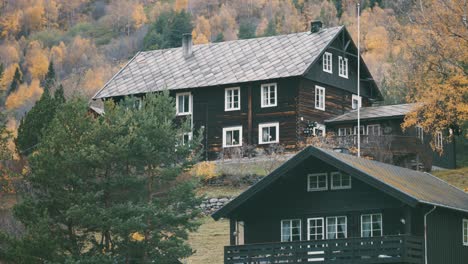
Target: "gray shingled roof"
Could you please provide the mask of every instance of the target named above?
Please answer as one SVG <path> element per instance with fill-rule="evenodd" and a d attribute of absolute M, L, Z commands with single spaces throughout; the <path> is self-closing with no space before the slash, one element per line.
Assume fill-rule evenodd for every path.
<path fill-rule="evenodd" d="M 193 46 L 193 56 L 186 59 L 183 55 L 182 48 L 178 48 L 141 52 L 134 56 L 101 90 L 97 92 L 93 99 L 103 98 L 159 91 L 163 89 L 180 89 L 212 86 L 280 78 L 303 75 L 344 27 L 326 28 L 317 33 L 305 32 L 269 37 L 231 41 Z"/>
<path fill-rule="evenodd" d="M 381 190 L 394 197 L 407 202 L 413 206 L 419 203 L 442 207 L 465 212 L 468 212 L 468 194 L 461 190 L 428 173 L 416 171 L 376 161 L 366 159 L 347 154 L 338 153 L 333 151 L 309 146 L 257 183 L 220 209 L 212 215 L 214 219 L 218 219 L 222 217 L 227 217 L 238 207 L 249 200 L 262 190 L 266 190 L 269 185 L 285 175 L 290 171 L 303 162 L 307 162 L 308 157 L 314 157 L 332 165 L 341 170 Z"/>
<path fill-rule="evenodd" d="M 396 105 L 392 105 L 369 107 L 362 107 L 360 111 L 360 120 L 370 119 L 374 119 L 404 116 L 409 113 L 416 104 L 400 104 Z M 331 123 L 351 121 L 357 120 L 357 109 L 331 119 L 325 121 L 325 123 Z"/>

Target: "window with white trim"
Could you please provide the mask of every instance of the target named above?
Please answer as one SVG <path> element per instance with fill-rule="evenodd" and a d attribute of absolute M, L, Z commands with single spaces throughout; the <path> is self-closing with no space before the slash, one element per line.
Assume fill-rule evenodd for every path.
<path fill-rule="evenodd" d="M 324 225 L 324 218 L 322 217 L 320 218 L 309 218 L 308 221 L 308 228 L 307 232 L 308 236 L 308 240 L 322 240 L 325 238 Z"/>
<path fill-rule="evenodd" d="M 277 106 L 277 84 L 275 83 L 272 83 L 268 84 L 262 84 L 261 87 L 261 106 L 262 108 L 267 107 L 272 107 Z"/>
<path fill-rule="evenodd" d="M 344 58 L 341 56 L 339 56 L 339 76 L 344 78 L 348 78 L 348 58 Z"/>
<path fill-rule="evenodd" d="M 371 237 L 382 236 L 383 234 L 382 218 L 382 214 L 365 214 L 361 215 L 361 237 Z"/>
<path fill-rule="evenodd" d="M 187 115 L 191 114 L 192 104 L 192 97 L 190 92 L 185 92 L 187 93 L 177 93 L 176 96 L 176 109 L 177 115 Z"/>
<path fill-rule="evenodd" d="M 286 220 L 281 220 L 281 242 L 301 241 L 301 220 L 299 219 L 290 219 Z"/>
<path fill-rule="evenodd" d="M 223 128 L 223 147 L 235 147 L 242 146 L 242 126 L 237 126 L 235 127 L 229 127 Z"/>
<path fill-rule="evenodd" d="M 424 131 L 422 126 L 417 125 L 415 128 L 416 128 L 416 136 L 422 143 L 424 140 Z"/>
<path fill-rule="evenodd" d="M 436 131 L 435 144 L 436 148 L 441 149 L 443 149 L 443 136 L 442 132 L 438 131 L 437 133 Z"/>
<path fill-rule="evenodd" d="M 360 127 L 359 131 L 360 135 L 365 135 L 365 128 L 364 126 L 360 126 Z M 358 126 L 354 126 L 353 133 L 355 135 L 357 135 L 358 132 L 357 127 Z"/>
<path fill-rule="evenodd" d="M 225 111 L 229 111 L 240 110 L 240 89 L 239 87 L 236 87 L 232 88 L 226 88 L 225 91 Z"/>
<path fill-rule="evenodd" d="M 463 228 L 463 244 L 464 246 L 468 246 L 468 219 L 463 219 L 462 230 Z"/>
<path fill-rule="evenodd" d="M 325 72 L 332 73 L 332 54 L 328 52 L 325 52 L 323 55 L 323 71 Z"/>
<path fill-rule="evenodd" d="M 381 134 L 380 124 L 375 124 L 371 125 L 368 125 L 367 128 L 367 135 L 372 136 L 380 136 Z"/>
<path fill-rule="evenodd" d="M 182 137 L 182 144 L 184 145 L 188 143 L 192 140 L 192 132 L 187 132 L 189 133 L 184 133 Z"/>
<path fill-rule="evenodd" d="M 352 94 L 352 109 L 356 109 L 359 107 L 357 106 L 362 107 L 362 97 L 354 94 Z"/>
<path fill-rule="evenodd" d="M 279 141 L 279 123 L 277 122 L 275 123 L 271 123 L 259 124 L 259 144 L 263 144 L 278 143 Z"/>
<path fill-rule="evenodd" d="M 342 137 L 352 135 L 352 129 L 348 127 L 344 128 L 338 128 L 338 136 Z"/>
<path fill-rule="evenodd" d="M 350 189 L 351 187 L 351 176 L 348 174 L 343 173 L 339 172 L 332 172 L 331 175 L 331 189 Z"/>
<path fill-rule="evenodd" d="M 315 108 L 321 110 L 325 111 L 325 88 L 319 86 L 315 86 Z"/>
<path fill-rule="evenodd" d="M 328 217 L 326 218 L 327 228 L 327 239 L 332 239 L 347 238 L 347 217 L 345 216 L 335 216 L 333 217 Z"/>
<path fill-rule="evenodd" d="M 328 188 L 328 180 L 327 173 L 318 173 L 314 174 L 308 174 L 308 191 L 318 191 L 327 190 Z"/>

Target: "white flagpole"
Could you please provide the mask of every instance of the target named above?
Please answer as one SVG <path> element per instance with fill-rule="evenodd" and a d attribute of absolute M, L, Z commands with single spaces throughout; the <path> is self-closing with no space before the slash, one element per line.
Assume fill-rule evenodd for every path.
<path fill-rule="evenodd" d="M 360 94 L 360 4 L 358 1 L 357 6 L 357 36 L 358 34 L 357 45 L 358 54 L 357 61 L 357 93 L 358 97 L 357 110 L 357 133 L 358 149 L 357 156 L 360 157 L 360 147 L 361 143 L 360 138 L 360 107 L 361 107 L 360 103 L 361 99 Z"/>

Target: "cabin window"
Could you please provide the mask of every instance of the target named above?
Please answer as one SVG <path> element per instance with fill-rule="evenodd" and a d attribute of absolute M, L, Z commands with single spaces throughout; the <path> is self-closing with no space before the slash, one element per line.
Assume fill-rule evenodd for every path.
<path fill-rule="evenodd" d="M 442 132 L 438 131 L 437 133 L 436 131 L 435 144 L 436 148 L 441 149 L 443 149 L 443 136 Z"/>
<path fill-rule="evenodd" d="M 313 128 L 313 135 L 316 136 L 325 136 L 326 134 L 326 129 L 325 125 L 321 124 L 316 124 L 318 125 Z"/>
<path fill-rule="evenodd" d="M 463 244 L 464 246 L 468 246 L 468 219 L 463 219 Z"/>
<path fill-rule="evenodd" d="M 325 236 L 324 233 L 324 218 L 309 218 L 308 221 L 308 240 L 323 240 Z"/>
<path fill-rule="evenodd" d="M 276 83 L 273 83 L 269 84 L 262 84 L 261 87 L 261 107 L 272 107 L 277 106 L 277 87 Z"/>
<path fill-rule="evenodd" d="M 315 89 L 315 108 L 321 110 L 325 111 L 325 88 L 318 86 L 316 86 Z"/>
<path fill-rule="evenodd" d="M 328 180 L 327 173 L 319 173 L 315 174 L 308 174 L 308 191 L 318 191 L 327 190 L 328 188 Z"/>
<path fill-rule="evenodd" d="M 417 127 L 416 125 L 416 136 L 422 143 L 424 140 L 424 134 L 423 127 L 418 125 Z"/>
<path fill-rule="evenodd" d="M 279 123 L 268 123 L 266 124 L 259 124 L 259 144 L 279 143 Z"/>
<path fill-rule="evenodd" d="M 351 177 L 349 174 L 345 174 L 340 172 L 332 172 L 331 175 L 331 189 L 350 189 L 351 187 Z"/>
<path fill-rule="evenodd" d="M 281 220 L 281 242 L 301 241 L 301 220 L 299 219 L 292 219 L 288 220 Z"/>
<path fill-rule="evenodd" d="M 177 115 L 187 115 L 191 114 L 192 102 L 191 93 L 189 92 L 185 93 L 177 93 L 176 96 L 176 103 Z"/>
<path fill-rule="evenodd" d="M 365 128 L 364 126 L 360 126 L 360 127 L 359 131 L 360 135 L 365 135 Z M 353 130 L 354 135 L 357 135 L 358 131 L 357 126 L 354 126 L 354 132 Z"/>
<path fill-rule="evenodd" d="M 376 124 L 372 125 L 368 125 L 367 128 L 367 135 L 372 136 L 379 136 L 381 135 L 381 131 L 380 126 L 379 124 Z"/>
<path fill-rule="evenodd" d="M 338 136 L 344 137 L 342 136 L 345 136 L 352 135 L 352 131 L 351 128 L 339 128 L 338 131 Z"/>
<path fill-rule="evenodd" d="M 338 216 L 334 217 L 328 217 L 326 218 L 327 226 L 327 239 L 333 239 L 346 238 L 347 236 L 347 217 L 345 216 Z"/>
<path fill-rule="evenodd" d="M 223 128 L 223 147 L 237 147 L 242 145 L 242 126 L 237 126 L 235 127 L 231 127 Z"/>
<path fill-rule="evenodd" d="M 383 235 L 382 218 L 382 214 L 363 214 L 365 215 L 361 215 L 361 237 L 370 237 L 381 236 Z"/>
<path fill-rule="evenodd" d="M 192 132 L 187 132 L 189 133 L 184 133 L 182 139 L 182 144 L 184 145 L 188 143 L 192 140 Z"/>
<path fill-rule="evenodd" d="M 332 54 L 328 52 L 325 52 L 323 55 L 323 71 L 325 72 L 332 73 Z"/>
<path fill-rule="evenodd" d="M 352 109 L 356 109 L 359 107 L 357 106 L 362 107 L 362 97 L 354 94 L 352 96 Z"/>
<path fill-rule="evenodd" d="M 339 56 L 339 76 L 344 78 L 348 78 L 348 58 L 344 58 L 341 56 Z"/>
<path fill-rule="evenodd" d="M 236 88 L 226 88 L 225 91 L 225 111 L 241 110 L 240 109 L 240 88 L 238 87 L 234 87 Z"/>

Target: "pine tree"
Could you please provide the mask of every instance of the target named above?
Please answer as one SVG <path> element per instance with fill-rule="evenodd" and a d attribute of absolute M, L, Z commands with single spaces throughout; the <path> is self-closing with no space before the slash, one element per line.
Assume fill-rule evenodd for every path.
<path fill-rule="evenodd" d="M 44 88 L 44 90 L 50 90 L 55 86 L 56 80 L 55 71 L 53 63 L 53 61 L 49 62 L 48 71 L 45 77 L 43 86 Z"/>
<path fill-rule="evenodd" d="M 264 33 L 264 36 L 273 36 L 277 35 L 276 26 L 276 22 L 275 24 L 274 20 L 269 20 L 267 27 Z"/>
<path fill-rule="evenodd" d="M 20 71 L 19 67 L 17 67 L 14 74 L 13 79 L 9 88 L 7 94 L 8 95 L 14 92 L 18 89 L 19 85 L 23 83 L 22 75 Z"/>
<path fill-rule="evenodd" d="M 213 42 L 217 43 L 219 42 L 223 42 L 224 40 L 224 35 L 221 31 L 216 37 L 216 38 Z"/>
<path fill-rule="evenodd" d="M 182 35 L 185 33 L 192 33 L 193 27 L 191 20 L 191 15 L 183 10 L 179 12 L 171 11 L 164 12 L 159 15 L 157 20 L 151 25 L 144 39 L 144 49 L 147 50 L 162 49 L 169 48 L 180 47 L 182 42 Z"/>
<path fill-rule="evenodd" d="M 63 104 L 41 139 L 37 153 L 30 158 L 31 175 L 27 178 L 34 190 L 24 196 L 24 200 L 14 208 L 15 215 L 25 226 L 27 234 L 19 240 L 6 236 L 0 252 L 6 259 L 16 263 L 44 263 L 150 263 L 171 264 L 193 253 L 186 241 L 189 232 L 195 230 L 198 225 L 195 219 L 199 212 L 193 208 L 201 201 L 195 197 L 193 180 L 181 176 L 198 158 L 195 152 L 202 138 L 197 137 L 189 144 L 182 144 L 182 134 L 189 126 L 189 122 L 176 126 L 174 100 L 166 93 L 161 95 L 148 95 L 144 101 L 142 109 L 128 108 L 129 100 L 117 105 L 110 102 L 106 104 L 106 115 L 97 118 L 87 114 L 88 106 L 85 100 L 73 100 Z"/>
<path fill-rule="evenodd" d="M 247 39 L 254 38 L 256 37 L 255 32 L 256 28 L 253 24 L 246 21 L 242 21 L 244 22 L 241 22 L 239 27 L 238 38 L 241 39 Z"/>

